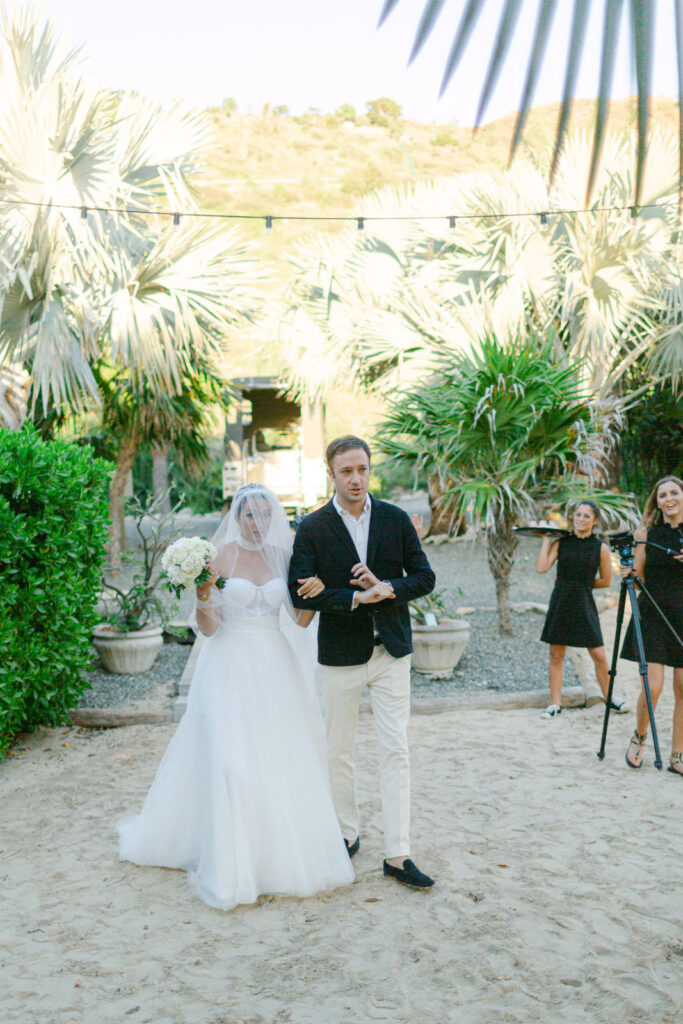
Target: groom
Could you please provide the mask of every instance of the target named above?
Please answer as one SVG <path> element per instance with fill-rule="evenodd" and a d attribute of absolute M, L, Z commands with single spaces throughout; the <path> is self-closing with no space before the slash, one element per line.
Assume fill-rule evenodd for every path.
<path fill-rule="evenodd" d="M 359 850 L 358 807 L 353 756 L 361 691 L 368 685 L 381 754 L 380 783 L 385 845 L 384 873 L 411 887 L 428 888 L 434 884 L 410 859 L 409 830 L 410 804 L 410 773 L 407 733 L 410 705 L 410 657 L 412 642 L 408 601 L 433 591 L 435 578 L 408 515 L 397 507 L 369 496 L 370 450 L 366 441 L 351 435 L 332 440 L 326 451 L 328 474 L 336 489 L 332 501 L 304 518 L 297 532 L 289 572 L 289 585 L 294 607 L 319 610 L 318 651 L 318 680 L 324 699 L 331 782 L 337 814 L 350 857 Z M 317 574 L 326 588 L 317 598 L 304 598 L 297 593 L 303 579 Z"/>

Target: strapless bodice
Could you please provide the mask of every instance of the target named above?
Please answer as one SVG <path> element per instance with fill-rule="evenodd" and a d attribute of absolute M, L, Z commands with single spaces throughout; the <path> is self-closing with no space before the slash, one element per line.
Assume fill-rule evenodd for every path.
<path fill-rule="evenodd" d="M 225 615 L 229 618 L 250 618 L 277 617 L 280 608 L 286 597 L 286 586 L 284 580 L 278 577 L 273 578 L 260 586 L 245 578 L 237 577 L 228 579 L 224 588 L 220 593 Z"/>

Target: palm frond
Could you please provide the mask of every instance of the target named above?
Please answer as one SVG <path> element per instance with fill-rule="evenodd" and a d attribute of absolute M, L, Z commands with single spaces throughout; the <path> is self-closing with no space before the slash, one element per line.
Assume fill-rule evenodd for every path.
<path fill-rule="evenodd" d="M 630 201 L 638 207 L 641 202 L 642 182 L 647 160 L 649 132 L 649 108 L 654 50 L 654 25 L 656 0 L 642 0 L 631 3 L 631 38 L 635 64 L 638 99 L 638 120 L 635 185 Z M 618 39 L 623 12 L 623 0 L 605 0 L 600 69 L 592 157 L 586 185 L 587 202 L 591 198 L 604 142 Z M 581 55 L 583 50 L 592 0 L 575 0 L 567 45 L 566 71 L 549 180 L 553 182 L 561 153 L 565 144 Z M 531 42 L 519 108 L 511 145 L 511 159 L 518 149 L 533 98 L 534 88 L 544 57 L 557 4 L 555 0 L 541 0 L 533 38 Z M 522 0 L 505 0 L 487 68 L 483 75 L 475 123 L 480 124 L 508 54 Z M 454 76 L 487 0 L 467 0 L 446 62 L 439 94 L 444 93 Z M 679 77 L 679 161 L 678 182 L 679 202 L 683 192 L 683 5 L 680 0 L 675 0 L 673 30 L 676 36 Z M 410 56 L 411 61 L 423 47 L 445 5 L 443 0 L 428 0 L 418 25 Z M 398 4 L 399 0 L 385 0 L 379 22 L 381 26 Z"/>

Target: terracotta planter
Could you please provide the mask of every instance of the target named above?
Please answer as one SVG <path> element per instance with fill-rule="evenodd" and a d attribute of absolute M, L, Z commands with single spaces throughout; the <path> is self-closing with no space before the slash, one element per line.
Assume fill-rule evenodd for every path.
<path fill-rule="evenodd" d="M 439 679 L 450 678 L 469 640 L 469 622 L 465 620 L 442 619 L 437 626 L 412 625 L 413 643 L 412 668 L 419 673 Z"/>
<path fill-rule="evenodd" d="M 163 631 L 161 626 L 147 626 L 140 630 L 129 632 L 123 632 L 107 624 L 100 624 L 93 629 L 93 643 L 106 670 L 118 674 L 133 674 L 147 671 L 153 664 L 163 643 Z"/>

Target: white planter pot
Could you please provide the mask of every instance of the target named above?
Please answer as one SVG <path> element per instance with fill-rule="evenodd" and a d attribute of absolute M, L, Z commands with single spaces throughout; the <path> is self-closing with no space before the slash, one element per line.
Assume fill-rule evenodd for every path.
<path fill-rule="evenodd" d="M 124 632 L 106 624 L 100 624 L 93 629 L 93 643 L 106 670 L 113 673 L 130 674 L 145 672 L 152 666 L 163 643 L 162 626 L 148 626 L 136 631 Z"/>
<path fill-rule="evenodd" d="M 452 620 L 444 619 L 437 626 L 412 625 L 413 643 L 412 668 L 419 673 L 441 679 L 450 678 L 469 640 L 469 622 L 465 620 Z"/>

